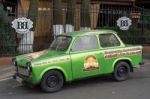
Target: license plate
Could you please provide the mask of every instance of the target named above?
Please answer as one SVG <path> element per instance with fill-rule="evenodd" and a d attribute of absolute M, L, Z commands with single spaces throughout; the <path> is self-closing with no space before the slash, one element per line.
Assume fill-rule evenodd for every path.
<path fill-rule="evenodd" d="M 18 73 L 23 75 L 28 76 L 29 75 L 29 71 L 27 69 L 18 67 Z"/>
<path fill-rule="evenodd" d="M 22 81 L 22 79 L 21 78 L 17 76 L 16 79 L 17 82 L 21 83 Z"/>

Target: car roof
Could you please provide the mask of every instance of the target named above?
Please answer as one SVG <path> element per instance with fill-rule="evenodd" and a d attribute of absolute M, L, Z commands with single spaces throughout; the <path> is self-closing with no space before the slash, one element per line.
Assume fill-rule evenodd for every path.
<path fill-rule="evenodd" d="M 95 35 L 100 34 L 113 33 L 117 33 L 115 31 L 106 29 L 102 29 L 100 30 L 94 30 L 82 31 L 78 31 L 70 32 L 63 34 L 63 35 L 75 37 L 78 36 L 90 35 L 94 34 Z"/>

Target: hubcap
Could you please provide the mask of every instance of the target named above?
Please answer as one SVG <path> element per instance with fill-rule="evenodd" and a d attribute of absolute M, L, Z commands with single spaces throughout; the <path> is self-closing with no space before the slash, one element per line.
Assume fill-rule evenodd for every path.
<path fill-rule="evenodd" d="M 57 76 L 53 75 L 49 76 L 47 79 L 47 83 L 48 87 L 52 87 L 50 88 L 55 87 L 56 87 L 59 82 L 59 80 Z"/>
<path fill-rule="evenodd" d="M 117 75 L 120 77 L 125 77 L 128 73 L 128 69 L 124 66 L 120 66 L 122 67 L 119 67 L 117 71 Z"/>

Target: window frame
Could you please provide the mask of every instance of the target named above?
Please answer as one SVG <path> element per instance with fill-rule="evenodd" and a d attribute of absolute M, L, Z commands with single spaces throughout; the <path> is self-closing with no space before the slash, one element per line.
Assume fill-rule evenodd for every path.
<path fill-rule="evenodd" d="M 122 45 L 122 43 L 120 39 L 116 34 L 112 33 L 101 33 L 98 35 L 99 43 L 100 47 L 103 49 L 110 48 L 121 47 Z M 104 35 L 102 34 L 110 34 L 114 35 L 117 40 L 118 40 L 119 44 L 118 46 L 105 47 L 104 48 L 101 44 L 100 37 L 100 35 Z"/>

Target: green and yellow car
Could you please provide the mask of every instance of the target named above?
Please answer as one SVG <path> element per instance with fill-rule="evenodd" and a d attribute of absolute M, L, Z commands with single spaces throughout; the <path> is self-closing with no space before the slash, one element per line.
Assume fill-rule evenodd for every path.
<path fill-rule="evenodd" d="M 45 50 L 33 53 L 26 54 L 17 56 L 13 58 L 13 62 L 16 67 L 16 72 L 15 77 L 18 81 L 20 79 L 24 82 L 34 85 L 40 85 L 42 90 L 46 92 L 54 92 L 60 90 L 63 86 L 64 83 L 88 77 L 91 77 L 99 75 L 108 74 L 112 74 L 112 75 L 116 81 L 123 81 L 127 79 L 131 71 L 132 72 L 133 72 L 133 68 L 138 68 L 143 63 L 142 60 L 142 46 L 138 46 L 128 45 L 124 44 L 119 37 L 118 37 L 116 32 L 112 30 L 92 30 L 90 31 L 81 31 L 68 33 L 60 35 L 57 36 L 54 40 L 49 48 Z"/>

